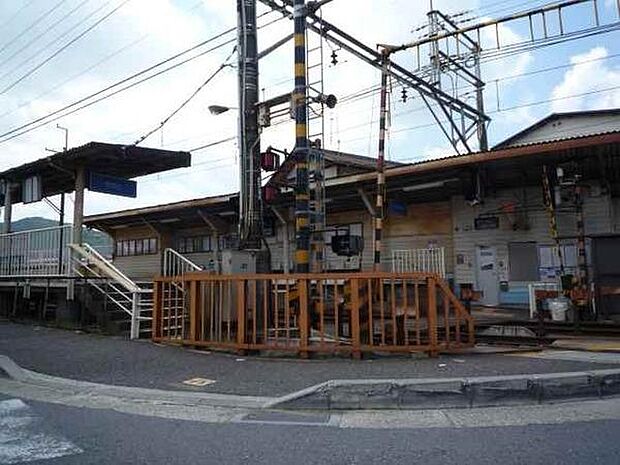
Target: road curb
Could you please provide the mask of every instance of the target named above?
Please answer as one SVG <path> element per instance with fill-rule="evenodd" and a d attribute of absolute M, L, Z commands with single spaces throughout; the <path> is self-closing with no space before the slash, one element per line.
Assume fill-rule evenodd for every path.
<path fill-rule="evenodd" d="M 0 370 L 6 372 L 10 379 L 24 384 L 57 391 L 83 395 L 122 399 L 130 401 L 190 406 L 201 406 L 258 409 L 262 408 L 268 403 L 272 402 L 274 398 L 269 397 L 247 396 L 199 392 L 173 391 L 126 386 L 110 385 L 57 377 L 39 373 L 22 368 L 7 356 L 0 355 Z"/>
<path fill-rule="evenodd" d="M 608 369 L 590 371 L 546 374 L 456 378 L 360 380 L 332 380 L 279 398 L 266 404 L 266 408 L 297 409 L 343 410 L 401 409 L 416 410 L 531 405 L 585 399 L 600 399 L 620 394 L 620 369 Z"/>

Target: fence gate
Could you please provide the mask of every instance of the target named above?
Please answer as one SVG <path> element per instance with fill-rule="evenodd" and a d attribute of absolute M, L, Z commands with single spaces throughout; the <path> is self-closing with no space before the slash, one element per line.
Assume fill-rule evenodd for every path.
<path fill-rule="evenodd" d="M 203 273 L 188 273 L 181 277 L 160 277 L 155 280 L 153 340 L 157 341 L 236 350 L 263 350 L 294 351 L 305 357 L 310 352 L 325 353 L 343 352 L 358 356 L 363 352 L 428 352 L 435 355 L 441 350 L 474 345 L 474 320 L 440 277 L 430 273 L 371 273 L 355 274 L 245 275 L 226 276 Z"/>

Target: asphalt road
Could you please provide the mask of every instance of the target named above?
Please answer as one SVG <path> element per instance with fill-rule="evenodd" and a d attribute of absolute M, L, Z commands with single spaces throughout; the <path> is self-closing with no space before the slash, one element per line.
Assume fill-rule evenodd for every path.
<path fill-rule="evenodd" d="M 427 465 L 444 464 L 542 465 L 559 464 L 620 464 L 620 447 L 618 440 L 620 421 L 579 422 L 566 424 L 492 428 L 483 427 L 432 429 L 340 429 L 322 425 L 302 426 L 263 424 L 211 424 L 161 419 L 116 413 L 108 410 L 83 409 L 25 401 L 32 417 L 40 418 L 36 427 L 55 438 L 54 445 L 64 444 L 64 456 L 29 463 L 46 465 L 63 464 L 175 464 L 179 463 L 222 464 L 252 464 L 289 465 L 293 463 L 306 464 L 423 464 Z M 2 432 L 0 432 L 0 458 L 2 453 Z M 34 452 L 26 449 L 25 454 Z"/>
<path fill-rule="evenodd" d="M 146 341 L 131 341 L 119 338 L 0 322 L 0 354 L 7 355 L 24 368 L 52 375 L 101 383 L 177 390 L 183 389 L 245 395 L 274 396 L 286 394 L 332 379 L 373 378 L 412 378 L 474 376 L 575 371 L 609 368 L 617 368 L 619 364 L 491 355 L 443 356 L 437 359 L 388 358 L 357 361 L 348 359 L 302 360 L 286 360 L 213 353 L 199 353 L 176 347 L 158 346 Z M 181 383 L 185 380 L 198 377 L 210 379 L 216 383 L 200 388 L 191 388 Z"/>

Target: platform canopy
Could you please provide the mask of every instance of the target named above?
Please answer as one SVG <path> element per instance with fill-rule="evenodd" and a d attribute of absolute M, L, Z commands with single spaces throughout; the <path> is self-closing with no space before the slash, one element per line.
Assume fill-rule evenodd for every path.
<path fill-rule="evenodd" d="M 0 173 L 0 181 L 13 184 L 12 203 L 19 203 L 24 200 L 22 189 L 23 182 L 34 177 L 39 177 L 41 181 L 41 192 L 43 198 L 63 193 L 69 193 L 75 190 L 75 173 L 81 169 L 101 175 L 130 179 L 183 167 L 189 167 L 191 162 L 191 155 L 187 152 L 173 151 L 127 145 L 96 142 L 91 142 L 84 145 L 62 152 L 16 167 L 12 168 Z"/>

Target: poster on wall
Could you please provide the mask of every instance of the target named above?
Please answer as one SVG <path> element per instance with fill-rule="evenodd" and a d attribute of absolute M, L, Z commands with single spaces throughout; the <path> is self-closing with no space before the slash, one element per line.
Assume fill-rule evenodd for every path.
<path fill-rule="evenodd" d="M 474 230 L 488 230 L 499 229 L 499 217 L 495 216 L 481 216 L 483 217 L 478 217 L 474 219 Z"/>

